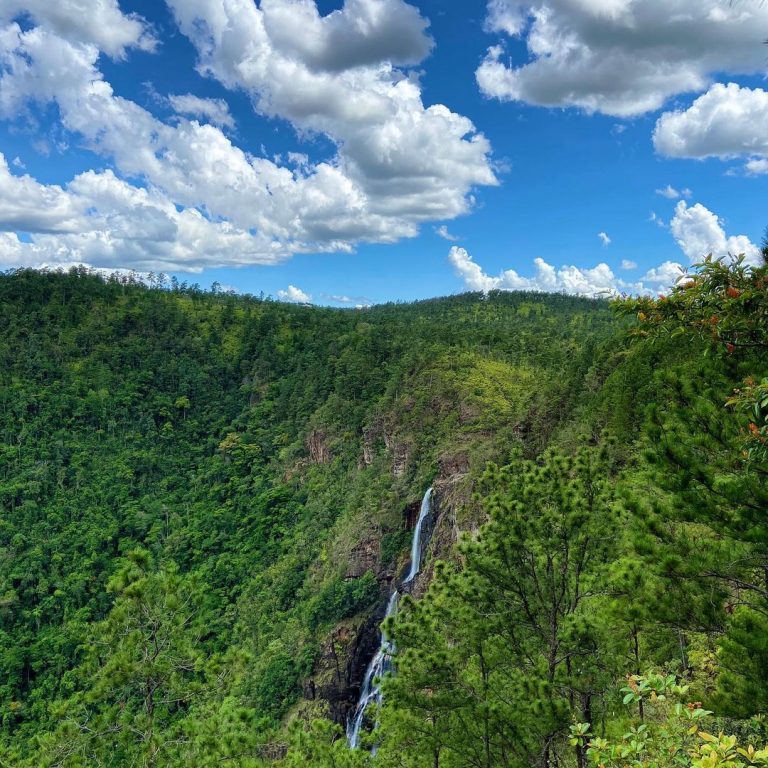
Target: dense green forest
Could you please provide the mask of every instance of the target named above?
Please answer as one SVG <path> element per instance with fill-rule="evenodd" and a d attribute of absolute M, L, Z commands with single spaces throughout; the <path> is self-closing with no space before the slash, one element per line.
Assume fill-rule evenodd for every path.
<path fill-rule="evenodd" d="M 351 311 L 305 307 L 179 285 L 153 285 L 76 270 L 63 274 L 17 271 L 0 278 L 0 766 L 327 766 L 458 767 L 766 765 L 768 681 L 768 385 L 768 307 L 766 270 L 709 262 L 667 297 L 609 302 L 558 295 L 492 292 Z M 385 628 L 395 642 L 394 673 L 383 682 L 384 704 L 371 719 L 366 748 L 349 750 L 342 731 L 376 641 L 384 604 L 408 564 L 413 507 L 432 484 L 437 507 L 422 574 Z"/>

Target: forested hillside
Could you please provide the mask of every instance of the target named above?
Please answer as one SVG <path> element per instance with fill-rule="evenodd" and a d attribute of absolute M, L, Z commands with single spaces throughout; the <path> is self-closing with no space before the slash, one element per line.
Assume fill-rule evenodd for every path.
<path fill-rule="evenodd" d="M 698 731 L 734 734 L 731 764 L 759 763 L 768 706 L 768 484 L 766 352 L 768 329 L 765 271 L 711 265 L 666 299 L 609 303 L 558 295 L 494 292 L 358 310 L 320 309 L 175 285 L 164 289 L 75 270 L 65 275 L 20 271 L 0 276 L 0 766 L 415 766 L 678 765 L 711 758 Z M 387 629 L 395 641 L 394 675 L 384 683 L 384 706 L 369 721 L 368 749 L 349 750 L 342 732 L 373 651 L 386 599 L 407 568 L 414 506 L 431 484 L 437 501 L 422 573 Z"/>

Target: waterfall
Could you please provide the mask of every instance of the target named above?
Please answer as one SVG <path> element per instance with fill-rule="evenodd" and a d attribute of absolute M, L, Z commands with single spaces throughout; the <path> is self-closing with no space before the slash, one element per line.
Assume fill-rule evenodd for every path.
<path fill-rule="evenodd" d="M 426 492 L 421 502 L 420 513 L 414 531 L 411 550 L 411 565 L 409 573 L 403 583 L 408 583 L 412 581 L 419 572 L 421 563 L 421 532 L 423 524 L 431 509 L 431 502 L 432 488 L 430 487 Z"/>
<path fill-rule="evenodd" d="M 348 720 L 347 733 L 348 744 L 352 749 L 357 747 L 366 712 L 369 706 L 373 703 L 380 705 L 382 701 L 382 696 L 379 679 L 391 669 L 391 657 L 395 645 L 382 633 L 380 646 L 367 668 L 364 677 L 359 700 L 352 717 Z M 422 528 L 425 520 L 431 511 L 432 488 L 430 486 L 422 499 L 419 516 L 413 534 L 411 552 L 411 563 L 409 572 L 403 583 L 410 583 L 420 571 L 422 553 L 421 540 Z M 385 620 L 397 612 L 399 592 L 395 589 L 390 597 L 385 614 Z"/>
<path fill-rule="evenodd" d="M 349 722 L 347 732 L 349 747 L 354 748 L 358 747 L 359 738 L 366 711 L 371 703 L 381 704 L 382 697 L 380 687 L 377 681 L 385 672 L 389 671 L 393 646 L 383 633 L 380 646 L 367 668 L 362 685 L 360 697 L 353 716 Z M 395 589 L 390 598 L 385 615 L 385 619 L 396 613 L 399 594 Z"/>

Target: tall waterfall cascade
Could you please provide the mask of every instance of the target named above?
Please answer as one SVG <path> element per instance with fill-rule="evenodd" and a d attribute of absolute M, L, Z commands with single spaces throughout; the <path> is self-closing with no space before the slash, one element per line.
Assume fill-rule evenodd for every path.
<path fill-rule="evenodd" d="M 367 709 L 373 704 L 380 705 L 382 701 L 382 694 L 379 681 L 381 677 L 391 670 L 391 657 L 395 646 L 382 632 L 380 646 L 367 668 L 364 676 L 359 700 L 355 709 L 347 724 L 347 737 L 350 748 L 357 748 Z M 422 555 L 422 528 L 431 511 L 432 488 L 430 487 L 426 492 L 422 500 L 418 519 L 413 534 L 411 550 L 411 566 L 403 584 L 410 583 L 420 571 Z M 384 619 L 391 617 L 397 612 L 399 593 L 395 588 L 390 597 Z"/>

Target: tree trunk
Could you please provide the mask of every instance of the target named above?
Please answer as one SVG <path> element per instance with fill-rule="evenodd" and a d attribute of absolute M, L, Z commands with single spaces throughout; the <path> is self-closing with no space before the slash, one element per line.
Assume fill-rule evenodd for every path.
<path fill-rule="evenodd" d="M 632 630 L 632 635 L 633 647 L 635 662 L 635 674 L 640 675 L 641 673 L 640 664 L 639 643 L 637 627 L 633 625 Z M 642 699 L 639 700 L 639 713 L 640 721 L 644 722 L 644 707 Z"/>

